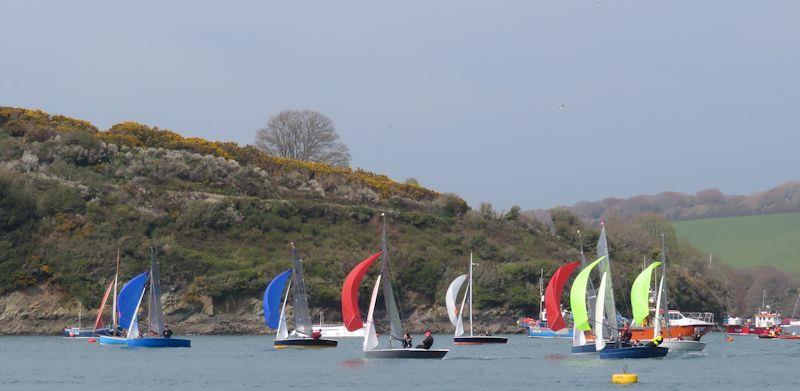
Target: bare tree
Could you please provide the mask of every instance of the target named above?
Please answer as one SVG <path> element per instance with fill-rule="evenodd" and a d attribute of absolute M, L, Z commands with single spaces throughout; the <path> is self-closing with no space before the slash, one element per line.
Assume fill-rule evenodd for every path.
<path fill-rule="evenodd" d="M 310 161 L 326 163 L 334 166 L 345 167 L 349 166 L 350 156 L 347 146 L 341 142 L 332 120 L 321 113 L 309 110 L 297 111 L 287 109 L 270 118 L 266 125 L 256 132 L 255 143 L 257 147 L 271 155 L 305 161 Z"/>

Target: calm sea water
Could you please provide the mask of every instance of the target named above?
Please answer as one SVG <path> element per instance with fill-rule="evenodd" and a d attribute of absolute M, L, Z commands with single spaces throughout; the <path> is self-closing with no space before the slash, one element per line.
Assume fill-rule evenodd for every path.
<path fill-rule="evenodd" d="M 283 389 L 346 390 L 455 390 L 616 389 L 620 387 L 609 384 L 611 375 L 627 365 L 629 371 L 639 375 L 640 384 L 636 387 L 649 390 L 800 389 L 800 341 L 759 340 L 753 337 L 737 336 L 734 342 L 725 342 L 723 334 L 713 334 L 706 337 L 709 344 L 705 352 L 670 355 L 664 359 L 609 361 L 592 356 L 574 356 L 569 353 L 570 341 L 532 339 L 517 335 L 510 336 L 509 345 L 453 347 L 447 335 L 437 335 L 435 347 L 452 349 L 445 360 L 364 360 L 360 340 L 342 340 L 338 349 L 316 350 L 273 350 L 271 336 L 193 336 L 191 349 L 127 349 L 53 337 L 0 337 L 0 390 L 112 390 L 117 391 L 151 389 L 172 390 L 279 390 Z"/>

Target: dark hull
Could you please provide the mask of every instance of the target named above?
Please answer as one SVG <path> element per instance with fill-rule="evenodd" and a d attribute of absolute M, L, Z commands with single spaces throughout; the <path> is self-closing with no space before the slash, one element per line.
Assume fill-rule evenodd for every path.
<path fill-rule="evenodd" d="M 297 339 L 290 339 L 278 340 L 274 341 L 274 346 L 276 349 L 291 348 L 334 348 L 338 346 L 338 341 L 325 339 L 295 338 Z"/>
<path fill-rule="evenodd" d="M 663 347 L 637 346 L 635 347 L 630 347 L 614 349 L 605 349 L 600 352 L 600 359 L 619 359 L 652 358 L 658 358 L 665 357 L 670 349 Z"/>
<path fill-rule="evenodd" d="M 364 351 L 366 358 L 371 359 L 442 359 L 450 351 L 446 349 L 418 349 L 381 349 Z"/>
<path fill-rule="evenodd" d="M 577 346 L 571 346 L 572 353 L 576 354 L 580 354 L 597 353 L 596 346 L 594 343 L 589 343 L 589 344 Z M 607 342 L 603 350 L 607 350 L 614 349 L 614 343 L 610 342 Z M 629 344 L 624 344 L 623 347 L 629 347 Z"/>
<path fill-rule="evenodd" d="M 81 330 L 73 329 L 64 329 L 62 333 L 62 337 L 73 338 L 87 338 L 106 335 L 112 335 L 112 331 L 111 328 L 102 328 L 97 330 L 87 329 L 79 329 Z"/>
<path fill-rule="evenodd" d="M 127 347 L 159 348 L 191 347 L 190 340 L 177 338 L 139 338 L 135 339 L 127 339 Z"/>
<path fill-rule="evenodd" d="M 454 344 L 459 345 L 469 345 L 492 344 L 507 344 L 507 338 L 490 336 L 472 336 L 466 337 L 462 336 L 453 338 Z"/>

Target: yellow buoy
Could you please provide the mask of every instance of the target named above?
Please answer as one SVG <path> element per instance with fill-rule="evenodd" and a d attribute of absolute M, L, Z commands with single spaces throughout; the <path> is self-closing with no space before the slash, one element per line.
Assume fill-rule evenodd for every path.
<path fill-rule="evenodd" d="M 638 382 L 638 374 L 627 373 L 627 365 L 623 369 L 623 373 L 617 374 L 612 374 L 612 384 L 633 384 Z"/>

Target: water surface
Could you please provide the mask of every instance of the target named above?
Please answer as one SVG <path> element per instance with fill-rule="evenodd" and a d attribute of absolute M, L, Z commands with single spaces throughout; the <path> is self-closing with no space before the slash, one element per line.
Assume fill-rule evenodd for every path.
<path fill-rule="evenodd" d="M 670 390 L 681 388 L 694 390 L 745 389 L 800 389 L 799 371 L 793 369 L 800 358 L 800 341 L 764 340 L 741 336 L 728 344 L 721 334 L 707 335 L 708 348 L 702 353 L 671 354 L 664 359 L 609 361 L 592 356 L 574 356 L 569 353 L 569 340 L 532 339 L 518 335 L 509 336 L 509 345 L 456 347 L 450 343 L 451 336 L 437 335 L 435 347 L 452 349 L 445 360 L 364 360 L 360 340 L 348 339 L 340 341 L 340 348 L 321 350 L 273 350 L 271 336 L 197 336 L 192 338 L 193 347 L 189 349 L 131 349 L 91 344 L 83 340 L 69 340 L 58 337 L 0 337 L 0 390 L 109 390 L 120 391 L 150 389 L 173 390 L 343 390 L 448 390 L 475 391 L 555 389 L 619 389 L 610 384 L 611 375 L 627 365 L 629 371 L 639 374 L 641 389 Z"/>

